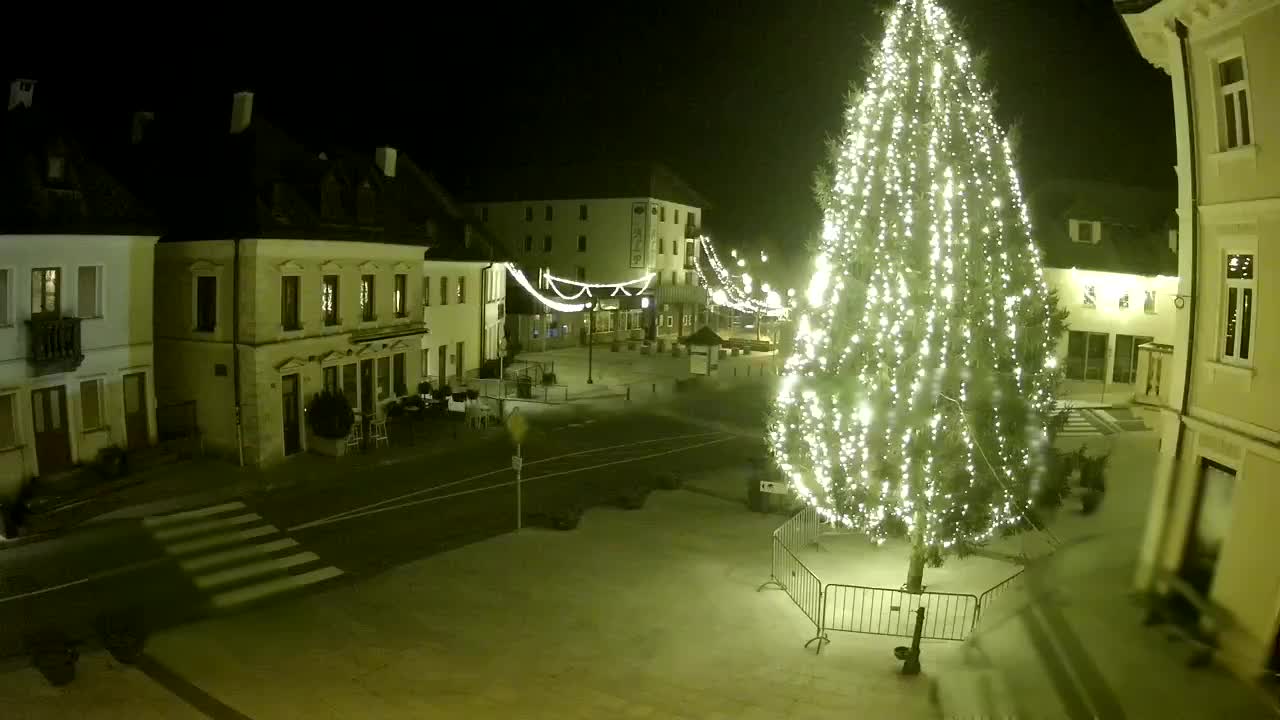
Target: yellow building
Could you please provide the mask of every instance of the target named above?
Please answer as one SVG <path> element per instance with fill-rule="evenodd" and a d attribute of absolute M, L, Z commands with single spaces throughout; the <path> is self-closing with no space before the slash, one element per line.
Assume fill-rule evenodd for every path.
<path fill-rule="evenodd" d="M 1273 256 L 1280 233 L 1280 154 L 1266 151 L 1280 140 L 1280 0 L 1117 0 L 1116 4 L 1143 56 L 1170 76 L 1177 144 L 1179 191 L 1179 280 L 1174 356 L 1164 369 L 1170 390 L 1161 425 L 1161 449 L 1136 581 L 1139 588 L 1178 599 L 1204 627 L 1213 626 L 1220 661 L 1247 677 L 1280 670 L 1277 634 L 1280 622 L 1280 487 L 1280 339 L 1272 313 L 1280 306 L 1280 254 Z"/>

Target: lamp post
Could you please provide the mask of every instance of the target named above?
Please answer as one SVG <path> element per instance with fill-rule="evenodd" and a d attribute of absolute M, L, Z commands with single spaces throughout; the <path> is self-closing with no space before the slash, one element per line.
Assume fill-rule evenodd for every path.
<path fill-rule="evenodd" d="M 593 384 L 592 374 L 593 364 L 594 326 L 594 314 L 596 302 L 590 300 L 587 304 L 589 312 L 589 325 L 587 338 L 588 346 L 588 373 L 587 384 Z"/>

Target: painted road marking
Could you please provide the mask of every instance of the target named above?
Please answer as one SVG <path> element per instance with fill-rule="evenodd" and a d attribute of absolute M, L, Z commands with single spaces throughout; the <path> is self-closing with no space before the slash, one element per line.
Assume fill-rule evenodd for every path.
<path fill-rule="evenodd" d="M 265 525 L 246 530 L 235 531 L 168 545 L 165 548 L 168 553 L 174 555 L 180 555 L 207 550 L 276 533 L 277 529 L 272 526 Z"/>
<path fill-rule="evenodd" d="M 263 519 L 255 513 L 247 513 L 227 518 L 212 519 L 174 527 L 167 527 L 153 531 L 153 535 L 157 540 L 166 541 L 197 535 L 221 528 L 250 524 Z"/>
<path fill-rule="evenodd" d="M 214 607 L 223 609 L 262 599 L 277 594 L 340 576 L 343 572 L 336 567 L 329 566 L 298 575 L 285 575 L 266 582 L 216 594 L 210 600 Z"/>
<path fill-rule="evenodd" d="M 259 555 L 263 555 L 298 546 L 297 542 L 291 538 L 286 537 L 263 544 L 249 545 L 212 553 L 180 562 L 180 566 L 187 572 L 193 572 Z"/>
<path fill-rule="evenodd" d="M 319 560 L 318 556 L 309 551 L 279 558 L 271 558 L 211 573 L 195 576 L 194 581 L 197 587 L 204 589 L 269 574 Z"/>
<path fill-rule="evenodd" d="M 166 515 L 152 516 L 143 519 L 143 525 L 149 528 L 169 525 L 189 520 L 212 516 L 232 510 L 240 510 L 246 507 L 243 502 L 235 501 L 217 505 L 178 512 Z"/>

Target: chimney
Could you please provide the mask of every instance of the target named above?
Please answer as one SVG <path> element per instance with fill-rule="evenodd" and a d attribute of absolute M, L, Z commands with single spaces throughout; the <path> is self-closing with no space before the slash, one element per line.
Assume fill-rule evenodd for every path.
<path fill-rule="evenodd" d="M 154 118 L 154 113 L 143 111 L 133 113 L 131 140 L 132 144 L 137 145 L 143 141 L 147 126 Z"/>
<path fill-rule="evenodd" d="M 375 162 L 385 177 L 394 178 L 396 174 L 397 152 L 395 148 L 383 146 L 375 149 Z"/>
<path fill-rule="evenodd" d="M 29 108 L 32 106 L 33 98 L 33 93 L 35 81 L 28 79 L 16 79 L 11 82 L 7 109 L 12 110 L 20 105 Z"/>
<path fill-rule="evenodd" d="M 230 134 L 237 134 L 247 129 L 252 122 L 253 100 L 253 93 L 245 91 L 234 93 L 230 127 Z"/>

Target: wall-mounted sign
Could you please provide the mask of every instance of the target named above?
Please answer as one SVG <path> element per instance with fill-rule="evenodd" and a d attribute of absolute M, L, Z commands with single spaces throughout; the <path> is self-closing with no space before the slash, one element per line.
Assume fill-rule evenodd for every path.
<path fill-rule="evenodd" d="M 631 219 L 630 240 L 630 268 L 643 268 L 647 266 L 648 252 L 648 227 L 647 203 L 639 202 L 633 204 Z"/>

